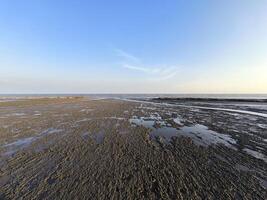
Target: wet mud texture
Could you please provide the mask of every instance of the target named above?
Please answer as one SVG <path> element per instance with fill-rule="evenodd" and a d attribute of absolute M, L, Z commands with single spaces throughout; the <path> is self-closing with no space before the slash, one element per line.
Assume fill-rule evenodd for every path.
<path fill-rule="evenodd" d="M 58 99 L 30 100 L 18 102 L 0 103 L 0 152 L 1 156 L 0 165 L 0 199 L 266 199 L 266 189 L 262 183 L 266 177 L 266 163 L 262 160 L 251 156 L 238 149 L 238 145 L 235 149 L 219 144 L 206 146 L 196 145 L 190 137 L 174 137 L 168 144 L 160 137 L 150 138 L 151 129 L 141 126 L 132 125 L 129 120 L 134 115 L 138 115 L 144 111 L 140 104 L 116 100 L 103 100 L 93 101 L 81 98 L 75 99 Z M 186 117 L 187 110 L 175 111 Z M 25 142 L 21 144 L 21 139 L 34 138 Z M 198 122 L 204 119 L 194 118 Z M 165 113 L 159 113 L 163 118 Z M 13 142 L 20 140 L 19 144 Z M 266 147 L 265 142 L 262 148 Z"/>

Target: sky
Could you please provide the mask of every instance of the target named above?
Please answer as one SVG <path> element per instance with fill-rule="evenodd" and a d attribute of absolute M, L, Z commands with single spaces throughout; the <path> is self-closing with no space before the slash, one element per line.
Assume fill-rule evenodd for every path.
<path fill-rule="evenodd" d="M 107 1 L 102 0 L 0 0 L 0 93 L 147 93 L 267 93 L 267 0 L 167 0 L 136 0 L 132 1 L 118 0 Z"/>

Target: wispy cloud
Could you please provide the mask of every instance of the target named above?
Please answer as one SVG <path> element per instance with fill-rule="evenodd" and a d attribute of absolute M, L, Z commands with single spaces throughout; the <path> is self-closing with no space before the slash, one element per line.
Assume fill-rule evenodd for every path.
<path fill-rule="evenodd" d="M 117 54 L 117 56 L 119 56 L 123 58 L 122 63 L 124 64 L 120 65 L 124 68 L 146 74 L 150 80 L 165 80 L 173 78 L 174 76 L 178 74 L 178 67 L 174 66 L 156 66 L 158 67 L 149 66 L 142 64 L 141 59 L 123 50 L 119 49 L 115 49 L 115 51 Z"/>
<path fill-rule="evenodd" d="M 157 69 L 152 69 L 144 67 L 132 65 L 127 64 L 123 64 L 122 67 L 132 70 L 134 70 L 147 73 L 153 73 L 159 70 Z"/>
<path fill-rule="evenodd" d="M 167 80 L 172 78 L 177 75 L 178 72 L 177 71 L 173 71 L 173 72 L 168 73 L 170 74 L 164 74 L 166 75 L 162 74 L 159 76 L 151 79 L 154 80 L 159 80 L 157 81 L 163 80 Z"/>
<path fill-rule="evenodd" d="M 178 68 L 173 66 L 169 67 L 168 66 L 166 67 L 155 68 L 140 66 L 125 64 L 123 64 L 122 67 L 126 68 L 126 69 L 138 71 L 146 74 L 149 75 L 149 79 L 154 80 L 165 80 L 173 78 L 178 72 Z"/>
<path fill-rule="evenodd" d="M 127 60 L 129 60 L 135 62 L 141 62 L 141 60 L 137 57 L 131 54 L 130 54 L 123 50 L 119 49 L 114 49 L 114 50 L 117 54 L 117 56 L 121 57 Z"/>

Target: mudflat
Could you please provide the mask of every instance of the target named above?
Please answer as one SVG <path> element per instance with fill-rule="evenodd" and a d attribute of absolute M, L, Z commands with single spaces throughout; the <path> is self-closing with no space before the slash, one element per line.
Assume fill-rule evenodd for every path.
<path fill-rule="evenodd" d="M 202 105 L 184 106 L 172 104 L 168 106 L 165 99 L 149 101 L 127 101 L 116 99 L 107 99 L 97 100 L 81 97 L 64 97 L 60 98 L 42 98 L 14 101 L 0 102 L 0 199 L 266 199 L 267 175 L 267 118 L 262 115 L 255 115 L 255 106 L 251 112 L 237 112 L 221 109 L 202 109 Z"/>

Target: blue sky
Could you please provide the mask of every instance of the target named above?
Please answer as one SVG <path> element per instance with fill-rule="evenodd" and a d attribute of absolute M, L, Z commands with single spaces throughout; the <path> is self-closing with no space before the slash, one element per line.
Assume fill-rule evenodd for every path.
<path fill-rule="evenodd" d="M 115 0 L 111 1 L 69 0 L 0 0 L 0 93 L 267 93 L 267 0 L 236 0 L 200 1 L 196 0 L 186 1 L 139 0 L 131 1 Z"/>

